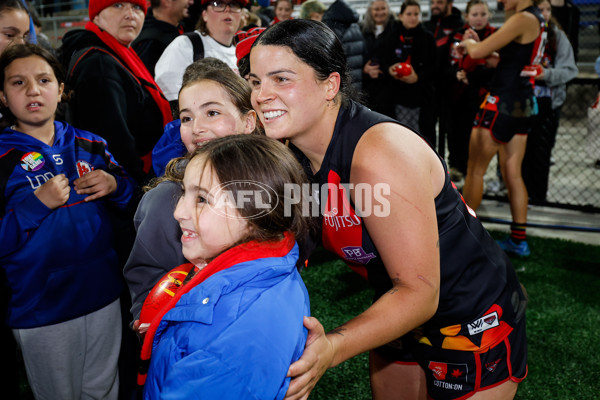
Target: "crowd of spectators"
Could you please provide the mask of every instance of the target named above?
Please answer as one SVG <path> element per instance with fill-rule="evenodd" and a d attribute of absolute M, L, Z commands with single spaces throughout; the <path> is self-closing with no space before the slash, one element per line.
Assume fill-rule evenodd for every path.
<path fill-rule="evenodd" d="M 452 0 L 431 0 L 429 20 L 422 21 L 421 1 L 405 0 L 398 10 L 393 10 L 387 0 L 369 0 L 363 19 L 345 0 L 335 0 L 326 6 L 320 0 L 307 0 L 299 6 L 292 0 L 187 0 L 89 0 L 89 20 L 83 29 L 70 30 L 54 48 L 38 33 L 39 43 L 55 55 L 65 71 L 64 87 L 70 98 L 65 97 L 57 115 L 76 128 L 94 133 L 105 141 L 115 162 L 131 177 L 131 201 L 117 210 L 110 209 L 111 221 L 116 227 L 114 250 L 123 269 L 133 249 L 140 251 L 140 243 L 135 244 L 134 214 L 143 195 L 143 188 L 164 172 L 166 161 L 157 169 L 152 156 L 168 141 L 168 158 L 194 152 L 178 135 L 192 129 L 180 114 L 182 91 L 193 84 L 185 78 L 191 66 L 203 59 L 218 59 L 220 69 L 226 68 L 245 79 L 232 79 L 249 104 L 249 88 L 241 88 L 248 77 L 250 47 L 265 28 L 295 18 L 321 21 L 337 35 L 345 53 L 353 96 L 372 110 L 395 120 L 419 133 L 433 149 L 444 155 L 448 142 L 450 179 L 460 188 L 469 172 L 469 152 L 472 127 L 481 103 L 492 86 L 499 59 L 497 51 L 479 59 L 464 51 L 473 30 L 479 43 L 497 31 L 488 24 L 491 11 L 484 0 L 469 0 L 464 14 L 454 6 Z M 538 4 L 548 24 L 548 40 L 538 65 L 532 65 L 535 95 L 539 110 L 524 153 L 523 179 L 532 203 L 545 204 L 551 155 L 566 94 L 565 86 L 578 72 L 575 62 L 578 55 L 578 11 L 569 1 L 543 0 Z M 121 395 L 135 397 L 136 388 L 133 382 L 139 345 L 130 328 L 138 317 L 144 297 L 137 293 L 133 303 L 125 290 L 120 296 L 124 328 L 121 367 L 129 371 L 121 374 Z M 0 7 L 0 26 L 9 14 L 19 17 L 22 30 L 13 32 L 17 38 L 4 43 L 0 37 L 0 50 L 26 40 L 26 17 L 37 18 L 35 11 L 27 12 Z M 255 112 L 235 104 L 242 116 L 249 112 L 253 123 L 248 126 L 239 126 L 227 133 L 263 133 Z M 164 271 L 143 284 L 144 296 Z M 192 98 L 185 103 L 188 114 L 195 103 Z M 169 204 L 165 214 L 170 215 L 175 204 Z M 6 211 L 0 208 L 0 222 Z M 184 261 L 180 253 L 176 263 Z M 519 224 L 519 235 L 525 235 Z M 168 194 L 174 196 L 172 187 Z"/>

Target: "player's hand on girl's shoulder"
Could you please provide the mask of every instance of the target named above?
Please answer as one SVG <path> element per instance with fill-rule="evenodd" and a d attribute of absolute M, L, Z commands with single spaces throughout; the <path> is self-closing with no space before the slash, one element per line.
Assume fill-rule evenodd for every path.
<path fill-rule="evenodd" d="M 334 356 L 333 351 L 333 347 L 326 334 L 323 327 L 317 319 L 313 317 L 304 317 L 304 325 L 308 330 L 308 334 L 304 352 L 300 359 L 293 363 L 288 370 L 288 374 L 292 379 L 284 400 L 306 400 L 318 381 L 331 365 Z"/>
<path fill-rule="evenodd" d="M 42 203 L 51 209 L 56 209 L 65 203 L 69 199 L 70 189 L 69 182 L 64 174 L 60 174 L 53 177 L 34 191 L 34 193 Z"/>
<path fill-rule="evenodd" d="M 91 194 L 83 200 L 87 201 L 91 201 L 108 195 L 114 192 L 117 188 L 116 178 L 110 174 L 103 170 L 97 169 L 86 174 L 74 181 L 74 188 L 78 194 Z"/>

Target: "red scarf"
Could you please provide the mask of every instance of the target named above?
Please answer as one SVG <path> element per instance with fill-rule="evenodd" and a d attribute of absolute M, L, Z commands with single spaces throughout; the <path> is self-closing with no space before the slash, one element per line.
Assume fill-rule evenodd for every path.
<path fill-rule="evenodd" d="M 124 46 L 116 40 L 113 36 L 106 32 L 90 21 L 86 24 L 85 29 L 95 33 L 125 64 L 130 73 L 136 77 L 152 97 L 157 105 L 162 115 L 163 121 L 163 126 L 172 121 L 172 112 L 168 101 L 150 73 L 137 54 L 132 48 Z"/>
<path fill-rule="evenodd" d="M 283 240 L 275 242 L 264 242 L 252 241 L 239 245 L 228 250 L 218 256 L 201 270 L 187 282 L 182 285 L 170 301 L 166 303 L 163 307 L 154 317 L 144 337 L 140 356 L 141 364 L 137 380 L 139 386 L 144 385 L 150 361 L 154 336 L 159 325 L 164 315 L 173 308 L 182 296 L 214 274 L 237 264 L 262 258 L 273 257 L 283 257 L 294 247 L 295 241 L 294 235 L 289 232 L 285 232 Z"/>

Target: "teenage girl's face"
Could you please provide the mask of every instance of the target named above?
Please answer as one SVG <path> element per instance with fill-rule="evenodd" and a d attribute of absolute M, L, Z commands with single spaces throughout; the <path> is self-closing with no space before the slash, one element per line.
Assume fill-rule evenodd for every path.
<path fill-rule="evenodd" d="M 551 10 L 551 4 L 547 1 L 542 1 L 542 2 L 538 4 L 538 8 L 541 12 L 544 19 L 547 23 L 549 21 L 552 15 Z"/>
<path fill-rule="evenodd" d="M 5 72 L 4 90 L 0 92 L 0 98 L 4 105 L 10 109 L 17 121 L 16 125 L 18 130 L 26 132 L 31 128 L 42 127 L 47 124 L 53 122 L 55 113 L 64 88 L 64 84 L 59 84 L 52 68 L 44 59 L 38 56 L 30 56 L 15 60 L 6 67 Z"/>
<path fill-rule="evenodd" d="M 125 46 L 129 47 L 132 42 L 137 38 L 143 26 L 145 16 L 143 10 L 139 5 L 127 2 L 123 2 L 114 4 L 105 8 L 93 18 L 93 22 L 99 27 L 111 35 L 120 43 Z"/>
<path fill-rule="evenodd" d="M 183 180 L 183 192 L 174 212 L 174 216 L 182 230 L 182 250 L 185 258 L 197 265 L 214 258 L 224 251 L 244 238 L 249 233 L 249 227 L 246 219 L 242 218 L 232 202 L 226 196 L 226 192 L 219 190 L 220 184 L 210 165 L 207 165 L 202 157 L 196 157 L 189 162 L 186 168 Z"/>
<path fill-rule="evenodd" d="M 25 11 L 16 9 L 5 9 L 0 15 L 0 54 L 9 46 L 13 44 L 21 44 L 25 43 L 29 35 L 29 30 L 30 26 L 29 21 L 29 16 Z"/>
<path fill-rule="evenodd" d="M 244 115 L 240 113 L 239 109 L 235 106 L 227 92 L 220 84 L 210 80 L 203 80 L 185 87 L 180 93 L 179 100 L 181 126 L 180 131 L 182 140 L 188 152 L 192 152 L 198 147 L 213 139 L 234 134 L 250 133 L 254 130 L 256 122 L 256 114 L 253 110 Z"/>
<path fill-rule="evenodd" d="M 466 21 L 472 28 L 476 30 L 480 30 L 484 28 L 488 24 L 489 18 L 489 10 L 486 4 L 476 4 L 471 6 L 468 13 L 467 12 Z"/>
<path fill-rule="evenodd" d="M 204 20 L 211 37 L 216 38 L 221 41 L 223 36 L 231 36 L 231 41 L 235 33 L 238 30 L 242 16 L 241 12 L 236 13 L 231 11 L 230 7 L 226 7 L 223 12 L 217 12 L 212 5 L 208 5 L 202 13 L 202 17 Z M 231 43 L 222 43 L 228 45 Z"/>
<path fill-rule="evenodd" d="M 403 13 L 399 17 L 403 24 L 406 29 L 412 29 L 418 26 L 420 22 L 420 17 L 421 13 L 419 7 L 411 5 L 412 6 L 407 6 Z"/>
<path fill-rule="evenodd" d="M 293 9 L 291 2 L 287 1 L 279 1 L 274 11 L 276 16 L 279 20 L 280 21 L 284 21 L 290 19 L 291 15 L 292 15 Z"/>
<path fill-rule="evenodd" d="M 319 123 L 329 102 L 332 98 L 328 91 L 328 84 L 317 79 L 314 69 L 297 57 L 289 48 L 282 46 L 257 45 L 250 53 L 251 61 L 251 70 L 249 81 L 252 86 L 252 105 L 263 125 L 267 136 L 278 139 L 288 138 L 293 139 L 308 131 Z"/>
<path fill-rule="evenodd" d="M 389 8 L 386 2 L 382 0 L 378 0 L 373 2 L 371 8 L 371 15 L 376 25 L 381 25 L 385 24 L 388 18 L 389 14 Z"/>

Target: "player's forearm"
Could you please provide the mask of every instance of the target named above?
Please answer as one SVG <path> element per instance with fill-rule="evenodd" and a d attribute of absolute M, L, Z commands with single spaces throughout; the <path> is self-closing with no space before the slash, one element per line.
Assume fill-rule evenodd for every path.
<path fill-rule="evenodd" d="M 406 287 L 395 287 L 387 292 L 365 311 L 356 317 L 332 331 L 328 332 L 327 336 L 334 348 L 334 357 L 330 366 L 335 366 L 357 355 L 384 345 L 398 338 L 429 320 L 436 311 L 438 302 L 438 291 L 433 287 L 421 288 L 417 291 Z"/>

